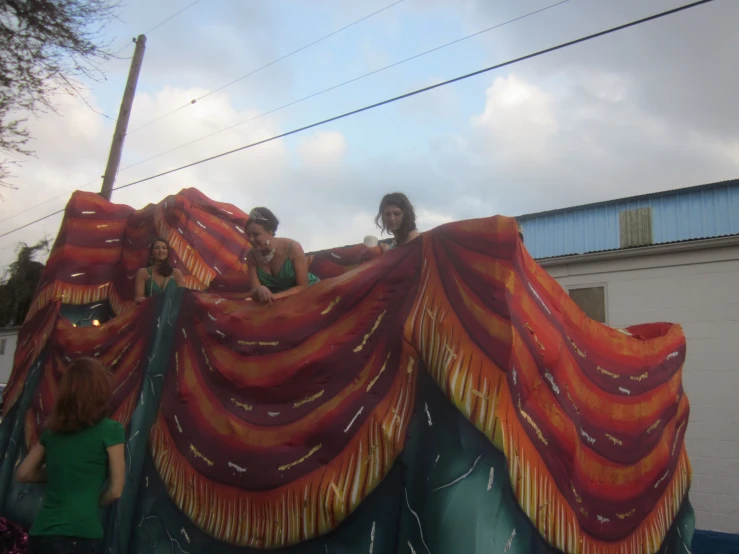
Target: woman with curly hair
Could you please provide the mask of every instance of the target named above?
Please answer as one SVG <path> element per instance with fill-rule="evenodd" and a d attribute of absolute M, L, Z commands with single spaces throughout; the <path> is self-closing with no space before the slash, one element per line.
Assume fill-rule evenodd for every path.
<path fill-rule="evenodd" d="M 46 489 L 43 504 L 29 532 L 29 546 L 31 554 L 64 553 L 93 554 L 103 533 L 100 517 L 100 507 L 113 503 L 121 497 L 125 480 L 125 466 L 124 453 L 125 433 L 121 423 L 107 418 L 112 391 L 110 376 L 105 367 L 96 359 L 82 358 L 71 363 L 60 380 L 55 406 L 38 445 L 34 446 L 18 468 L 16 477 L 19 482 L 46 482 Z M 107 488 L 100 492 L 107 479 Z"/>
<path fill-rule="evenodd" d="M 390 246 L 381 245 L 384 252 L 412 241 L 420 236 L 416 227 L 415 212 L 413 206 L 405 194 L 397 192 L 386 194 L 381 201 L 375 223 L 382 231 L 393 235 L 394 239 Z"/>

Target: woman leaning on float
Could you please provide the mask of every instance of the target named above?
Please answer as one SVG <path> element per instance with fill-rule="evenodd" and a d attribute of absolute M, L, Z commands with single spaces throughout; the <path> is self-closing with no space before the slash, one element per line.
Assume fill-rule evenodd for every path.
<path fill-rule="evenodd" d="M 252 247 L 247 256 L 247 261 L 251 291 L 250 298 L 256 301 L 267 303 L 296 293 L 320 281 L 316 276 L 308 272 L 308 264 L 302 246 L 295 240 L 275 237 L 279 221 L 268 208 L 260 207 L 252 210 L 245 230 L 247 238 Z"/>

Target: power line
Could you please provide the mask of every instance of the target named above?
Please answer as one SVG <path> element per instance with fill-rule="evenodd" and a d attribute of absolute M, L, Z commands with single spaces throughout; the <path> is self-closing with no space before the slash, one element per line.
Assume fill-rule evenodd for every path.
<path fill-rule="evenodd" d="M 87 183 L 81 187 L 69 190 L 70 191 L 65 192 L 34 205 L 22 211 L 16 213 L 2 220 L 0 220 L 0 224 L 15 218 L 39 207 L 45 205 L 58 199 L 67 196 L 72 193 L 76 190 L 82 190 L 87 187 L 95 183 L 99 183 L 100 179 L 96 177 L 96 179 Z"/>
<path fill-rule="evenodd" d="M 150 33 L 157 29 L 203 0 L 195 0 L 178 11 L 174 13 L 144 32 L 143 34 L 145 35 Z M 88 107 L 94 112 L 116 123 L 117 119 L 95 109 L 80 95 L 79 95 Z M 119 60 L 118 55 L 127 49 L 136 42 L 135 38 L 129 43 L 111 55 Z M 127 60 L 131 58 L 123 58 Z"/>
<path fill-rule="evenodd" d="M 250 118 L 192 140 L 135 163 L 125 166 L 121 171 L 146 163 L 165 155 L 240 126 L 254 121 L 319 96 L 408 62 L 456 44 L 498 28 L 511 24 L 569 2 L 571 0 L 562 0 L 556 3 L 474 33 L 388 65 L 298 99 L 273 109 L 256 115 Z"/>
<path fill-rule="evenodd" d="M 213 94 L 223 90 L 269 67 L 317 44 L 335 35 L 383 12 L 403 2 L 405 0 L 398 0 L 392 3 L 334 31 L 298 48 L 255 69 L 231 81 L 196 98 L 185 104 L 151 120 L 135 128 L 127 134 L 129 135 L 151 124 L 166 118 L 175 113 L 204 99 Z"/>
<path fill-rule="evenodd" d="M 295 105 L 358 81 L 456 44 L 540 13 L 569 2 L 571 0 L 562 0 L 558 2 L 482 30 L 388 65 L 301 98 L 227 127 L 221 129 L 162 152 L 140 161 L 126 166 L 120 169 L 119 173 L 148 162 L 170 153 L 225 132 L 239 126 L 278 112 Z M 71 189 L 70 191 L 40 203 L 0 221 L 2 223 L 73 192 L 78 189 Z M 396 4 L 392 4 L 336 31 L 332 35 L 391 7 Z M 156 119 L 161 119 L 181 109 L 181 107 Z M 93 183 L 83 184 L 83 188 Z M 156 121 L 153 120 L 143 126 Z"/>
<path fill-rule="evenodd" d="M 645 23 L 671 15 L 712 2 L 714 0 L 700 0 L 653 15 L 567 42 L 476 71 L 373 104 L 265 139 L 188 164 L 175 168 L 112 189 L 119 190 L 145 182 L 192 167 L 244 150 L 283 138 L 388 104 L 476 76 L 560 50 Z M 60 210 L 0 235 L 0 238 L 65 211 Z"/>
<path fill-rule="evenodd" d="M 123 47 L 114 53 L 113 56 L 116 57 L 121 53 L 131 47 L 131 45 L 135 43 L 135 38 L 133 38 L 131 42 L 128 43 Z M 129 58 L 122 58 L 125 59 L 131 59 Z"/>
<path fill-rule="evenodd" d="M 192 101 L 192 103 L 202 99 L 268 67 L 339 33 L 394 6 L 403 2 L 405 0 L 398 0 L 335 31 L 297 49 L 255 70 Z M 184 144 L 141 161 L 121 168 L 118 173 L 147 162 L 194 143 L 231 128 L 228 127 L 217 132 Z M 67 192 L 30 207 L 1 221 L 3 223 L 43 205 L 74 192 L 76 188 Z M 143 33 L 146 34 L 160 27 L 164 24 L 202 0 L 197 0 Z M 135 129 L 131 133 L 172 114 L 189 105 L 189 103 L 150 121 Z M 81 95 L 80 97 L 90 109 L 102 116 L 113 121 L 118 121 L 105 114 L 94 109 Z M 129 47 L 130 44 L 118 51 L 116 55 Z M 83 188 L 99 180 L 83 185 Z M 262 114 L 256 117 L 261 117 L 268 114 Z M 278 109 L 283 109 L 289 106 L 284 106 Z M 236 125 L 247 123 L 245 121 Z"/>
<path fill-rule="evenodd" d="M 157 24 L 144 32 L 143 34 L 147 34 L 150 33 L 164 25 L 179 15 L 188 10 L 203 0 L 194 0 L 194 1 Z"/>
<path fill-rule="evenodd" d="M 114 122 L 117 122 L 117 118 L 114 118 L 105 114 L 105 113 L 94 108 L 80 92 L 73 88 L 75 95 L 82 100 L 85 105 L 93 112 L 105 118 Z"/>
<path fill-rule="evenodd" d="M 397 5 L 401 4 L 404 0 L 397 0 L 397 1 L 382 8 L 347 25 L 294 51 L 279 58 L 261 68 L 245 74 L 231 81 L 200 97 L 198 100 L 201 100 L 217 92 L 221 91 L 271 65 L 287 58 L 297 53 L 323 41 L 337 34 L 379 14 Z"/>
<path fill-rule="evenodd" d="M 523 56 L 470 73 L 429 86 L 345 113 L 237 148 L 136 181 L 112 189 L 118 190 L 145 182 L 244 150 L 283 138 L 354 115 L 454 83 L 498 69 L 531 59 L 619 31 L 705 4 L 714 0 L 700 0 L 695 2 L 596 33 Z"/>
<path fill-rule="evenodd" d="M 66 209 L 62 209 L 42 217 L 36 220 L 18 227 L 1 235 L 0 234 L 0 238 L 4 237 L 13 233 L 17 231 L 25 228 L 45 220 L 58 214 L 63 213 Z"/>
<path fill-rule="evenodd" d="M 141 34 L 148 34 L 159 28 L 167 23 L 184 12 L 188 10 L 203 0 L 195 0 L 183 8 L 179 10 L 145 31 Z M 131 46 L 135 41 L 135 37 L 132 42 L 126 45 L 114 54 L 116 56 Z"/>
<path fill-rule="evenodd" d="M 150 33 L 164 25 L 176 17 L 194 6 L 204 0 L 195 0 L 178 11 L 169 16 L 144 32 L 145 35 Z M 3 223 L 57 199 L 65 196 L 78 189 L 73 189 L 70 191 L 59 195 L 40 203 L 26 209 L 0 221 L 0 223 Z M 116 122 L 117 118 L 112 117 L 94 108 L 80 93 L 75 90 L 76 94 L 86 105 L 93 112 L 111 121 Z M 135 37 L 131 42 L 113 54 L 114 58 L 135 43 Z M 82 186 L 83 188 L 99 181 L 96 179 Z M 120 18 L 113 16 L 120 21 Z"/>

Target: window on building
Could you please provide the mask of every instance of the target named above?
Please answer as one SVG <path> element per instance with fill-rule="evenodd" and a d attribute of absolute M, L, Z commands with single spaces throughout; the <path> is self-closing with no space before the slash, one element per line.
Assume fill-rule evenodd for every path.
<path fill-rule="evenodd" d="M 4 339 L 0 339 L 0 355 L 4 355 L 5 354 L 6 344 L 6 339 L 2 338 Z"/>
<path fill-rule="evenodd" d="M 575 288 L 568 290 L 569 294 L 572 299 L 589 318 L 602 323 L 606 323 L 605 286 L 588 286 L 590 287 Z"/>
<path fill-rule="evenodd" d="M 620 248 L 626 248 L 653 245 L 652 221 L 652 216 L 651 207 L 621 211 L 619 214 Z"/>

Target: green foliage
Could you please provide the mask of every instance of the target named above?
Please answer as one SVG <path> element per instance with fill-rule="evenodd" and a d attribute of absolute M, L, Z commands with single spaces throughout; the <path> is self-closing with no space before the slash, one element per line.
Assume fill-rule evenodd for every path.
<path fill-rule="evenodd" d="M 0 284 L 0 327 L 18 325 L 22 324 L 31 305 L 45 266 L 34 259 L 39 254 L 45 254 L 49 252 L 50 244 L 50 239 L 46 238 L 31 246 L 24 243 L 19 243 L 17 249 L 17 259 L 7 268 Z"/>
<path fill-rule="evenodd" d="M 81 95 L 80 78 L 100 79 L 104 76 L 96 64 L 111 57 L 102 42 L 104 25 L 114 16 L 113 10 L 118 7 L 118 0 L 0 0 L 0 155 L 0 185 L 8 186 L 9 167 L 31 153 L 26 146 L 30 137 L 26 125 L 26 116 L 44 108 L 53 109 L 52 97 L 59 92 Z M 15 159 L 8 160 L 5 155 Z"/>

